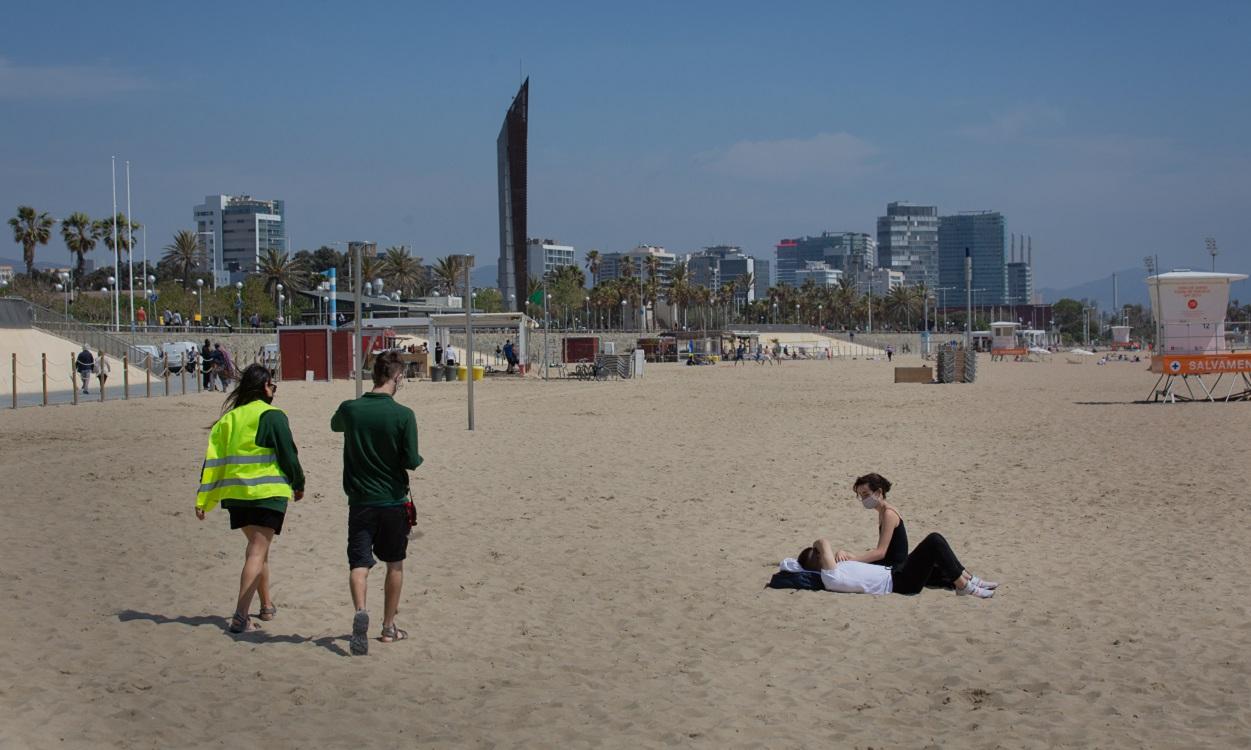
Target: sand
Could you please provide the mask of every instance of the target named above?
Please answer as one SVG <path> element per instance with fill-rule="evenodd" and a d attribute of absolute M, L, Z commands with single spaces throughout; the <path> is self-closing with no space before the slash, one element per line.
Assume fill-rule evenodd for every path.
<path fill-rule="evenodd" d="M 465 431 L 464 384 L 409 383 L 399 397 L 417 411 L 426 464 L 413 474 L 421 521 L 411 544 L 400 623 L 413 637 L 395 646 L 373 642 L 369 658 L 346 657 L 351 612 L 346 589 L 340 438 L 327 430 L 329 416 L 352 385 L 284 383 L 276 403 L 288 412 L 309 478 L 307 499 L 293 506 L 271 556 L 279 614 L 260 634 L 236 639 L 223 632 L 236 589 L 244 542 L 221 511 L 198 523 L 191 512 L 197 472 L 221 394 L 0 412 L 4 605 L 0 612 L 0 747 L 779 747 L 1246 747 L 1251 745 L 1251 631 L 1245 578 L 1251 566 L 1245 472 L 1251 404 L 1140 405 L 1155 379 L 1140 365 L 1082 366 L 981 362 L 976 385 L 895 385 L 885 361 L 785 362 L 781 367 L 651 367 L 639 382 L 486 381 L 477 385 L 477 432 Z M 764 590 L 776 563 L 820 535 L 853 550 L 873 546 L 876 520 L 852 496 L 851 477 L 875 469 L 890 478 L 914 545 L 927 531 L 942 531 L 968 568 L 1005 584 L 990 602 L 930 590 L 914 598 Z M 374 574 L 370 609 L 381 613 L 381 575 Z"/>
<path fill-rule="evenodd" d="M 47 386 L 49 391 L 70 390 L 76 383 L 80 386 L 72 371 L 72 365 L 83 344 L 34 329 L 0 329 L 0 397 L 12 392 L 12 354 L 17 354 L 17 393 L 22 394 L 34 394 L 42 392 L 43 354 L 47 354 Z M 122 383 L 122 361 L 118 358 L 107 354 L 111 370 L 109 379 L 115 384 Z M 130 365 L 130 383 L 143 383 L 144 369 Z M 91 392 L 96 394 L 97 379 L 93 374 L 91 384 Z M 92 349 L 93 356 L 98 355 L 98 350 Z"/>

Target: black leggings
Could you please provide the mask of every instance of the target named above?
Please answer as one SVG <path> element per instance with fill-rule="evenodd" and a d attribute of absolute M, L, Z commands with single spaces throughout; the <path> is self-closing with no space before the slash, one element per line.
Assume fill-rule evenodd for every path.
<path fill-rule="evenodd" d="M 892 572 L 893 593 L 914 594 L 918 593 L 927 585 L 950 585 L 963 574 L 964 568 L 943 536 L 937 533 L 931 533 L 917 545 L 902 564 Z"/>

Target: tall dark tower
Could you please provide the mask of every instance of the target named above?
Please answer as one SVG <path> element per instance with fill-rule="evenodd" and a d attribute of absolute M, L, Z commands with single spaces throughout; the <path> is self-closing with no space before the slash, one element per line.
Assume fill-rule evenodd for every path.
<path fill-rule="evenodd" d="M 500 238 L 500 253 L 497 271 L 499 285 L 505 310 L 524 311 L 528 292 L 527 259 L 527 151 L 528 129 L 528 76 L 522 84 L 507 113 L 497 139 Z"/>

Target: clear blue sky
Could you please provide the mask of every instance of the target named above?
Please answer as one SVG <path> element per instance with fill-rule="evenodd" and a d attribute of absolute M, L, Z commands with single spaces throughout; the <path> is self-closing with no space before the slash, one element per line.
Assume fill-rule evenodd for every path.
<path fill-rule="evenodd" d="M 824 230 L 872 231 L 891 199 L 935 203 L 943 213 L 977 209 L 1003 210 L 1010 231 L 1032 235 L 1038 285 L 1062 286 L 1137 265 L 1151 252 L 1166 266 L 1209 267 L 1203 237 L 1218 238 L 1220 270 L 1251 271 L 1245 224 L 1251 197 L 1251 3 L 1080 2 L 1016 3 L 687 2 L 583 3 L 327 3 L 105 4 L 23 3 L 7 10 L 0 73 L 0 211 L 28 203 L 59 217 L 77 209 L 103 217 L 110 212 L 109 156 L 131 160 L 134 217 L 148 226 L 148 255 L 156 256 L 176 229 L 192 227 L 192 206 L 211 193 L 286 199 L 293 250 L 355 238 L 410 245 L 426 259 L 466 250 L 493 264 L 498 254 L 495 139 L 521 72 L 531 77 L 530 233 L 588 248 L 619 251 L 647 241 L 684 253 L 715 242 L 738 244 L 759 257 L 771 257 L 777 239 Z M 68 257 L 59 239 L 40 252 L 46 260 Z M 20 248 L 5 240 L 0 256 L 20 257 Z"/>

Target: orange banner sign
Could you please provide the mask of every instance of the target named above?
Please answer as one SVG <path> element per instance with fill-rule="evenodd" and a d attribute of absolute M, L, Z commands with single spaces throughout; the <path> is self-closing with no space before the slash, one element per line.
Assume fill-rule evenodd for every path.
<path fill-rule="evenodd" d="M 1246 372 L 1251 372 L 1251 351 L 1233 354 L 1185 355 L 1158 355 L 1153 357 L 1150 368 L 1152 372 L 1174 375 L 1195 375 Z"/>

